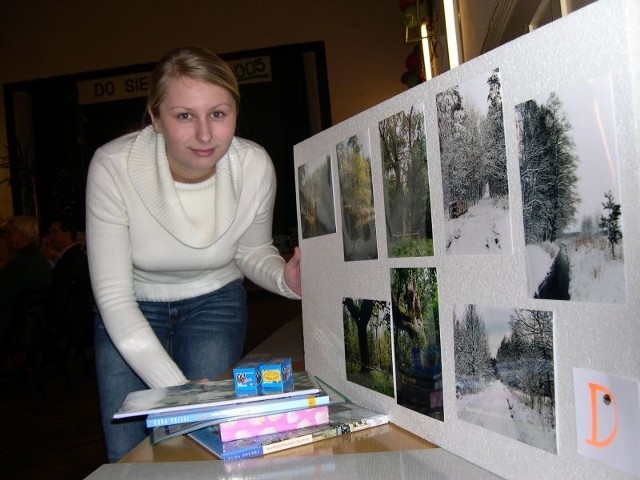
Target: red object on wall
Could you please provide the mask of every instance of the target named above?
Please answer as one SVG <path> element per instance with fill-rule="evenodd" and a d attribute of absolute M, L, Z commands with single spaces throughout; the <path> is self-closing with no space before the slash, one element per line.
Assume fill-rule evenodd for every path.
<path fill-rule="evenodd" d="M 398 2 L 401 10 L 405 10 L 408 7 L 416 3 L 416 0 L 399 0 Z"/>
<path fill-rule="evenodd" d="M 405 65 L 408 71 L 417 71 L 421 69 L 421 61 L 420 57 L 416 51 L 415 50 L 407 56 L 405 61 Z"/>

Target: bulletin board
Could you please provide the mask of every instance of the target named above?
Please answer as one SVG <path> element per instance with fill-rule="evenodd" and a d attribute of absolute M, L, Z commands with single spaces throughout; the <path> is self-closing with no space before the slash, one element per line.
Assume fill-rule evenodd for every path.
<path fill-rule="evenodd" d="M 640 3 L 630 0 L 601 0 L 415 87 L 297 144 L 294 148 L 299 239 L 302 255 L 304 349 L 307 369 L 358 403 L 388 413 L 392 422 L 504 478 L 630 478 L 640 475 L 637 450 L 640 421 L 638 387 L 640 376 L 640 251 L 639 192 L 640 60 Z"/>

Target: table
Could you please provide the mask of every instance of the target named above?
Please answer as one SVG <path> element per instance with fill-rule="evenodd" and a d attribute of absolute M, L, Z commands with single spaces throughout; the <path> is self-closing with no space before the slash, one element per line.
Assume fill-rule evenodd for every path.
<path fill-rule="evenodd" d="M 388 424 L 319 441 L 267 455 L 268 458 L 291 457 L 379 452 L 405 451 L 437 448 L 437 446 L 393 424 Z M 140 443 L 121 459 L 119 463 L 143 463 L 205 461 L 218 460 L 215 456 L 186 436 L 180 436 L 152 446 L 147 438 Z M 285 325 L 262 343 L 254 353 L 274 352 L 278 356 L 289 356 L 293 350 L 292 338 L 302 337 L 301 322 L 293 322 Z M 294 371 L 305 370 L 300 346 L 300 356 L 292 355 Z M 220 378 L 231 378 L 232 369 L 224 373 Z"/>
<path fill-rule="evenodd" d="M 369 429 L 351 433 L 270 454 L 268 458 L 326 455 L 414 450 L 437 448 L 434 444 L 423 439 L 391 423 Z M 152 446 L 147 438 L 135 447 L 121 459 L 119 463 L 144 463 L 194 461 L 209 461 L 218 459 L 186 436 L 180 436 Z"/>

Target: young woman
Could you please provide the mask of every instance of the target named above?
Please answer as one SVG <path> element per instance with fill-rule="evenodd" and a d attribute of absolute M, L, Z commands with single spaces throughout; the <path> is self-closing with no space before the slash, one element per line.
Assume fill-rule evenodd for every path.
<path fill-rule="evenodd" d="M 232 70 L 217 56 L 204 48 L 190 47 L 172 50 L 161 59 L 151 76 L 147 108 L 152 124 L 139 132 L 123 136 L 97 149 L 90 166 L 87 187 L 87 246 L 92 285 L 96 302 L 95 343 L 99 394 L 109 461 L 115 462 L 146 436 L 145 422 L 112 423 L 112 416 L 128 392 L 149 387 L 164 387 L 218 376 L 241 357 L 246 329 L 246 296 L 242 282 L 244 276 L 266 289 L 291 298 L 301 298 L 299 249 L 287 264 L 272 244 L 272 218 L 276 187 L 275 171 L 268 155 L 258 144 L 234 136 L 240 99 L 238 85 Z"/>

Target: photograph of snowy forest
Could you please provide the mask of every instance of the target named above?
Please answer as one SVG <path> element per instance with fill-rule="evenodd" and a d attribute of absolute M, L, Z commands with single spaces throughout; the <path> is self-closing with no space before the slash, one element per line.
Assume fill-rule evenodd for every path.
<path fill-rule="evenodd" d="M 511 227 L 509 211 L 509 199 L 500 74 L 497 68 L 488 74 L 477 77 L 436 95 L 436 101 L 440 148 L 445 226 L 446 252 L 450 254 L 510 254 L 512 250 Z"/>
<path fill-rule="evenodd" d="M 423 107 L 413 106 L 409 109 L 395 114 L 378 123 L 382 160 L 388 253 L 388 257 L 412 257 L 433 255 L 433 236 L 431 218 L 431 208 L 427 162 Z"/>
<path fill-rule="evenodd" d="M 395 364 L 396 393 L 397 404 L 436 419 L 444 421 L 442 385 L 442 366 L 439 321 L 439 306 L 436 268 L 397 268 L 390 271 Z"/>
<path fill-rule="evenodd" d="M 337 232 L 336 231 L 333 186 L 330 156 L 303 164 L 298 169 L 299 199 L 300 205 L 300 221 L 302 233 L 302 238 L 310 238 Z"/>
<path fill-rule="evenodd" d="M 610 303 L 620 303 L 626 301 L 622 228 L 622 212 L 619 188 L 619 174 L 610 76 L 605 75 L 515 106 L 519 143 L 520 181 L 522 189 L 523 217 L 529 296 L 533 298 Z"/>
<path fill-rule="evenodd" d="M 346 376 L 347 380 L 394 398 L 392 356 L 391 315 L 389 303 L 381 300 L 361 299 L 348 298 L 343 298 L 343 324 L 346 368 Z"/>
<path fill-rule="evenodd" d="M 458 418 L 529 445 L 556 454 L 556 427 L 554 375 L 553 328 L 553 312 L 547 311 L 486 307 L 474 305 L 455 305 L 453 313 L 456 392 L 456 408 Z"/>
<path fill-rule="evenodd" d="M 354 135 L 344 141 L 337 144 L 336 149 L 341 197 L 340 203 L 342 215 L 343 248 L 345 261 L 378 259 L 373 191 L 371 173 L 370 144 L 368 132 Z"/>

